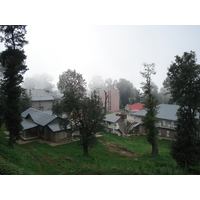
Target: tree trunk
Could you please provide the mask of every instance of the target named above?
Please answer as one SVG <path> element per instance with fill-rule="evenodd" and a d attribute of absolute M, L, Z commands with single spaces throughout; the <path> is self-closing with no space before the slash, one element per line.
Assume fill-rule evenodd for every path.
<path fill-rule="evenodd" d="M 152 146 L 152 153 L 151 154 L 155 156 L 156 155 L 158 155 L 158 146 L 156 142 L 157 141 L 153 141 Z"/>
<path fill-rule="evenodd" d="M 84 156 L 88 156 L 88 145 L 85 145 L 84 143 L 83 148 L 84 152 Z"/>
<path fill-rule="evenodd" d="M 4 122 L 3 120 L 0 120 L 0 130 Z"/>
<path fill-rule="evenodd" d="M 12 149 L 14 147 L 15 139 L 15 135 L 12 133 L 10 133 L 9 141 L 9 145 Z"/>
<path fill-rule="evenodd" d="M 107 106 L 108 96 L 109 96 L 105 90 L 104 89 L 105 97 L 105 108 L 104 113 L 105 115 L 107 110 Z"/>

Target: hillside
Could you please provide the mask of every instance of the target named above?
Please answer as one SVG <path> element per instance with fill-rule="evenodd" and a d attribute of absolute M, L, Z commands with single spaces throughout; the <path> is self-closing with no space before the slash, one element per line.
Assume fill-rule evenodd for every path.
<path fill-rule="evenodd" d="M 151 147 L 146 141 L 146 136 L 130 136 L 127 138 L 119 137 L 113 134 L 107 133 L 102 133 L 103 137 L 98 138 L 98 142 L 97 146 L 89 151 L 89 156 L 87 157 L 83 156 L 82 147 L 76 142 L 55 146 L 51 146 L 45 143 L 33 142 L 25 144 L 16 144 L 14 149 L 10 149 L 7 144 L 8 140 L 5 135 L 1 130 L 0 135 L 0 174 L 15 174 L 46 175 L 74 175 L 78 174 L 80 175 L 89 174 L 98 175 L 103 174 L 107 175 L 112 174 L 121 175 L 125 174 L 130 175 L 156 175 L 171 174 L 169 175 L 182 174 L 187 174 L 182 170 L 180 169 L 170 155 L 170 149 L 171 141 L 165 140 L 158 140 L 159 152 L 159 156 L 155 157 L 148 154 L 151 152 Z M 192 170 L 191 174 L 195 173 L 197 174 L 200 172 Z"/>

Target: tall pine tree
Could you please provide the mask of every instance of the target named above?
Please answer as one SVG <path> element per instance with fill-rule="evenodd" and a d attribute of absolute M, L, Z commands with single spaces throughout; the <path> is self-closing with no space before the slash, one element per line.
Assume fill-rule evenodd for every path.
<path fill-rule="evenodd" d="M 9 147 L 13 147 L 16 140 L 19 138 L 20 132 L 22 130 L 21 121 L 22 121 L 21 117 L 21 113 L 20 98 L 22 91 L 20 84 L 23 80 L 23 74 L 27 71 L 27 67 L 25 64 L 26 56 L 22 46 L 29 43 L 25 39 L 26 29 L 26 25 L 0 25 L 0 32 L 3 34 L 0 38 L 1 42 L 4 42 L 6 48 L 7 49 L 0 54 L 0 61 L 2 65 L 3 69 L 3 73 L 2 88 L 4 92 L 5 103 L 4 114 L 4 118 L 7 129 L 10 133 L 9 142 Z"/>
<path fill-rule="evenodd" d="M 177 114 L 178 119 L 177 120 L 176 133 L 175 140 L 172 146 L 172 156 L 182 168 L 186 168 L 187 169 L 191 166 L 199 165 L 200 157 L 200 153 L 199 132 L 199 124 L 198 120 L 199 116 L 198 111 L 199 113 L 200 91 L 200 66 L 196 62 L 196 56 L 195 52 L 191 51 L 192 52 L 185 52 L 182 57 L 178 56 L 175 57 L 175 62 L 172 62 L 167 74 L 168 86 L 168 90 L 169 88 L 174 102 L 176 102 L 180 107 Z"/>
<path fill-rule="evenodd" d="M 152 93 L 151 76 L 152 75 L 156 73 L 155 70 L 155 65 L 154 63 L 150 64 L 146 64 L 145 62 L 144 67 L 144 72 L 141 72 L 142 76 L 146 79 L 146 82 L 145 83 L 141 83 L 143 84 L 143 88 L 145 95 L 146 98 L 144 102 L 145 106 L 145 108 L 147 112 L 143 119 L 142 118 L 144 127 L 145 125 L 145 130 L 147 134 L 147 140 L 152 146 L 152 150 L 151 154 L 154 155 L 158 155 L 158 146 L 156 142 L 156 138 L 158 133 L 158 128 L 156 127 L 157 119 L 156 117 L 157 113 L 157 101 L 155 97 Z"/>

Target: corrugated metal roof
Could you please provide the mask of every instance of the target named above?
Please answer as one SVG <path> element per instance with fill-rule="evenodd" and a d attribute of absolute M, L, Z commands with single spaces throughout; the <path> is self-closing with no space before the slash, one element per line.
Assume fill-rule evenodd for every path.
<path fill-rule="evenodd" d="M 115 114 L 111 114 L 105 115 L 105 117 L 104 121 L 113 122 L 113 123 L 118 121 L 120 118 L 120 116 L 118 116 L 114 113 Z"/>
<path fill-rule="evenodd" d="M 56 132 L 64 130 L 61 126 L 60 128 L 59 122 L 57 123 L 52 123 L 48 124 L 48 127 L 54 132 Z M 68 125 L 67 128 L 68 130 L 71 129 L 70 125 Z"/>
<path fill-rule="evenodd" d="M 64 119 L 65 118 L 67 118 L 67 115 L 63 113 L 62 115 L 57 115 L 53 114 L 53 111 L 51 110 L 47 110 L 45 111 L 41 111 L 47 114 L 54 115 Z"/>
<path fill-rule="evenodd" d="M 27 130 L 38 126 L 38 125 L 25 119 L 23 119 L 21 123 L 21 124 L 23 128 L 23 130 Z"/>
<path fill-rule="evenodd" d="M 165 104 L 161 104 L 159 105 L 158 106 L 158 112 L 156 116 L 159 119 L 164 119 L 176 121 L 177 119 L 176 113 L 177 113 L 179 106 L 177 105 Z M 142 110 L 137 112 L 136 112 L 132 115 L 141 116 L 145 116 L 146 114 L 146 110 Z"/>
<path fill-rule="evenodd" d="M 38 112 L 39 110 L 32 108 L 28 108 L 28 109 L 21 113 L 21 116 L 24 118 L 26 118 L 29 113 L 34 112 Z"/>
<path fill-rule="evenodd" d="M 51 94 L 51 93 L 46 92 L 45 90 L 39 89 L 31 89 L 33 90 L 29 90 L 28 93 L 30 96 L 32 101 L 48 101 L 52 100 L 50 101 L 54 100 L 54 98 Z"/>
<path fill-rule="evenodd" d="M 52 101 L 55 99 L 51 96 L 46 96 L 48 97 L 31 97 L 31 100 L 34 101 Z"/>
<path fill-rule="evenodd" d="M 52 121 L 58 117 L 56 116 L 45 113 L 44 112 L 33 108 L 30 108 L 28 109 L 22 113 L 22 117 L 25 118 L 29 115 L 30 115 L 34 122 L 37 124 L 44 126 L 51 122 Z"/>
<path fill-rule="evenodd" d="M 144 109 L 144 104 L 138 103 L 134 103 L 136 104 L 128 105 L 128 107 L 129 107 L 131 111 L 136 112 Z"/>
<path fill-rule="evenodd" d="M 51 110 L 46 110 L 41 112 L 51 115 L 53 115 L 53 111 Z"/>

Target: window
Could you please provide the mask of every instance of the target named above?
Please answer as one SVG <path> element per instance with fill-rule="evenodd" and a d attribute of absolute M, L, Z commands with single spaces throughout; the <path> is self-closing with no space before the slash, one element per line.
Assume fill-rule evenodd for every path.
<path fill-rule="evenodd" d="M 166 132 L 166 137 L 169 137 L 170 135 L 170 131 L 168 129 Z"/>
<path fill-rule="evenodd" d="M 159 126 L 157 127 L 161 127 L 162 122 L 160 121 L 162 120 L 159 120 L 157 125 Z"/>
<path fill-rule="evenodd" d="M 166 121 L 164 120 L 162 120 L 162 126 L 165 127 L 166 127 Z"/>

